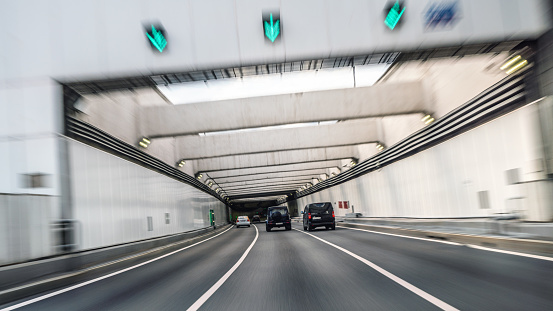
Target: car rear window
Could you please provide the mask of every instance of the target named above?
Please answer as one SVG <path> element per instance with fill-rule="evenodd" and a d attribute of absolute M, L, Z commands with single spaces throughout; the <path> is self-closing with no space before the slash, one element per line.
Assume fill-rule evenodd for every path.
<path fill-rule="evenodd" d="M 285 208 L 277 208 L 279 209 L 275 209 L 271 210 L 271 215 L 273 215 L 278 212 L 279 213 L 283 216 L 287 215 L 288 213 L 287 209 Z"/>
<path fill-rule="evenodd" d="M 332 205 L 330 202 L 327 202 L 323 203 L 314 203 L 309 205 L 309 208 L 311 212 L 316 213 L 326 213 L 330 214 L 333 209 L 332 210 Z"/>

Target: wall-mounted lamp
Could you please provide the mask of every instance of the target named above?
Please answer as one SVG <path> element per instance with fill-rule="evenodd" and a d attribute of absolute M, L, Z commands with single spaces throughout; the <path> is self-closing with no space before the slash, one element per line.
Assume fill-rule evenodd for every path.
<path fill-rule="evenodd" d="M 203 175 L 202 173 L 197 173 L 196 176 L 197 179 L 200 180 L 202 179 Z"/>
<path fill-rule="evenodd" d="M 151 142 L 149 138 L 143 137 L 138 144 L 142 147 L 145 148 L 147 148 Z"/>
<path fill-rule="evenodd" d="M 376 146 L 376 147 L 379 151 L 383 151 L 381 150 L 385 149 L 385 146 L 382 144 L 378 143 Z"/>
<path fill-rule="evenodd" d="M 422 118 L 421 121 L 425 123 L 425 125 L 427 125 L 431 123 L 436 120 L 430 115 L 428 114 Z"/>
<path fill-rule="evenodd" d="M 510 74 L 517 71 L 522 68 L 528 64 L 528 61 L 525 59 L 520 55 L 516 55 L 510 59 L 500 67 L 500 70 L 506 70 L 506 74 Z"/>
<path fill-rule="evenodd" d="M 178 167 L 183 167 L 186 163 L 187 162 L 183 159 L 184 160 L 180 160 L 177 164 Z"/>

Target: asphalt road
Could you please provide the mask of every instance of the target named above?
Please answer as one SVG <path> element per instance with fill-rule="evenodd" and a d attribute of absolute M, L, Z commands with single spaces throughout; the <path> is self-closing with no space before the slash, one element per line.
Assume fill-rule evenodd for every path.
<path fill-rule="evenodd" d="M 262 223 L 255 228 L 233 228 L 215 238 L 164 258 L 96 282 L 41 300 L 40 295 L 9 304 L 24 303 L 32 298 L 38 298 L 36 302 L 23 306 L 16 310 L 186 310 L 192 306 L 205 310 L 432 310 L 448 309 L 471 310 L 553 310 L 553 262 L 543 260 L 487 251 L 456 245 L 384 235 L 337 227 L 336 231 L 320 229 L 305 233 L 299 224 L 294 224 L 294 230 L 275 229 L 271 232 L 266 232 Z M 205 301 L 197 302 L 202 296 Z"/>

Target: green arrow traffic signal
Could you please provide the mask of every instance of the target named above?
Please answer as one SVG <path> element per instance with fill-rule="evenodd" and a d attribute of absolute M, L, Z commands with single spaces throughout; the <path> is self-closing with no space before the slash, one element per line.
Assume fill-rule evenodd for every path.
<path fill-rule="evenodd" d="M 399 1 L 396 1 L 396 2 L 392 7 L 388 13 L 386 17 L 385 22 L 386 26 L 393 30 L 401 18 L 405 10 L 405 7 L 402 8 L 400 13 L 400 8 Z"/>
<path fill-rule="evenodd" d="M 265 34 L 270 41 L 271 39 L 271 42 L 274 42 L 280 33 L 280 20 L 277 20 L 274 24 L 273 21 L 273 17 L 271 12 L 270 17 L 270 24 L 266 21 L 264 21 Z"/>
<path fill-rule="evenodd" d="M 167 41 L 163 34 L 161 30 L 156 30 L 154 26 L 153 24 L 151 34 L 147 32 L 147 36 L 150 41 L 150 42 L 159 52 L 163 52 L 163 51 L 167 44 Z"/>

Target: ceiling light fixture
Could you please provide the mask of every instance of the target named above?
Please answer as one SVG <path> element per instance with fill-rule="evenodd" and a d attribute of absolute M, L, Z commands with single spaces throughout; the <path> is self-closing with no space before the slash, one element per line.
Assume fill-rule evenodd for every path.
<path fill-rule="evenodd" d="M 501 66 L 500 69 L 500 70 L 504 70 L 508 68 L 516 62 L 523 58 L 519 55 L 516 55 L 516 56 L 512 58 Z"/>
<path fill-rule="evenodd" d="M 139 143 L 138 143 L 141 147 L 146 148 L 148 147 L 151 142 L 148 138 L 144 137 L 143 137 Z"/>
<path fill-rule="evenodd" d="M 524 60 L 518 63 L 513 67 L 507 71 L 506 70 L 506 74 L 510 74 L 522 68 L 528 64 L 528 61 L 526 60 Z"/>
<path fill-rule="evenodd" d="M 422 118 L 421 121 L 425 123 L 427 125 L 431 123 L 435 120 L 430 114 L 428 114 Z"/>

